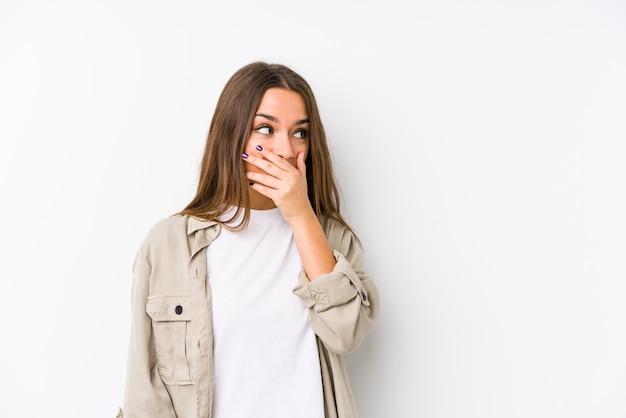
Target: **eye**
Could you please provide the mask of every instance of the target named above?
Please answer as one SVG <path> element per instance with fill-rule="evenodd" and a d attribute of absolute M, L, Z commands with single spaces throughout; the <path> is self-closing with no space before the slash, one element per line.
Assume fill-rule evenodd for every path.
<path fill-rule="evenodd" d="M 308 136 L 308 132 L 304 129 L 300 129 L 293 133 L 296 138 L 302 139 L 306 139 Z"/>
<path fill-rule="evenodd" d="M 263 135 L 269 135 L 273 133 L 273 129 L 270 126 L 266 125 L 262 125 L 260 126 L 255 128 L 254 130 L 259 133 Z"/>

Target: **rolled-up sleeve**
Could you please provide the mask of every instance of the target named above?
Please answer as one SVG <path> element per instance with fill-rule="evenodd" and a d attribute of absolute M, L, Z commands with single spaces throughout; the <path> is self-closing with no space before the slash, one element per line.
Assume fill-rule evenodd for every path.
<path fill-rule="evenodd" d="M 351 233 L 344 231 L 339 235 L 334 233 L 327 234 L 336 262 L 332 272 L 321 275 L 311 282 L 302 270 L 298 278 L 298 283 L 293 292 L 300 297 L 304 304 L 309 310 L 309 321 L 313 330 L 331 352 L 344 355 L 357 349 L 376 321 L 379 310 L 379 297 L 378 290 L 372 279 L 364 273 L 364 255 L 361 245 Z"/>

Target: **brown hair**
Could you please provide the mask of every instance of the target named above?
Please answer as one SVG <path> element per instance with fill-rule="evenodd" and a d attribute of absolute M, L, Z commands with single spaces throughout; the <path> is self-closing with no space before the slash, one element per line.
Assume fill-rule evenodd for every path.
<path fill-rule="evenodd" d="M 250 207 L 248 191 L 249 182 L 245 176 L 244 163 L 241 156 L 252 129 L 254 117 L 265 91 L 271 88 L 281 88 L 296 92 L 304 99 L 309 121 L 309 151 L 306 161 L 308 196 L 313 209 L 318 218 L 328 217 L 337 221 L 352 230 L 340 214 L 340 199 L 325 134 L 314 95 L 308 83 L 298 74 L 284 65 L 255 62 L 243 67 L 234 73 L 226 84 L 219 98 L 210 126 L 201 165 L 199 182 L 196 195 L 188 205 L 179 213 L 206 220 L 217 220 L 232 204 L 239 208 L 231 219 L 225 222 L 233 221 L 244 210 L 243 221 L 234 229 L 244 229 L 250 218 Z"/>

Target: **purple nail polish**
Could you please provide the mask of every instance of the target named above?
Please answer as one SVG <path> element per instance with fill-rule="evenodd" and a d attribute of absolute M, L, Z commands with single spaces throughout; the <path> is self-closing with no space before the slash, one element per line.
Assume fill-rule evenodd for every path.
<path fill-rule="evenodd" d="M 256 148 L 258 151 L 262 151 L 263 150 L 262 146 L 258 145 L 257 144 Z"/>
<path fill-rule="evenodd" d="M 246 153 L 242 153 L 241 157 L 242 155 L 242 159 L 243 158 L 245 159 L 249 157 L 250 156 Z"/>

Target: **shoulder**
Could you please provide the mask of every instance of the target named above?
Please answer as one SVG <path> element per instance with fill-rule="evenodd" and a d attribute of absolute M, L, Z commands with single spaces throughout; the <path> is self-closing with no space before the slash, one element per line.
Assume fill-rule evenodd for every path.
<path fill-rule="evenodd" d="M 185 215 L 173 215 L 173 216 L 166 218 L 160 220 L 151 227 L 141 245 L 142 251 L 147 254 L 153 249 L 165 246 L 170 246 L 179 243 L 187 242 L 187 232 L 189 217 Z"/>
<path fill-rule="evenodd" d="M 159 240 L 177 234 L 186 234 L 189 217 L 185 215 L 174 215 L 170 217 L 162 219 L 156 223 L 150 228 L 146 237 L 146 241 Z"/>

